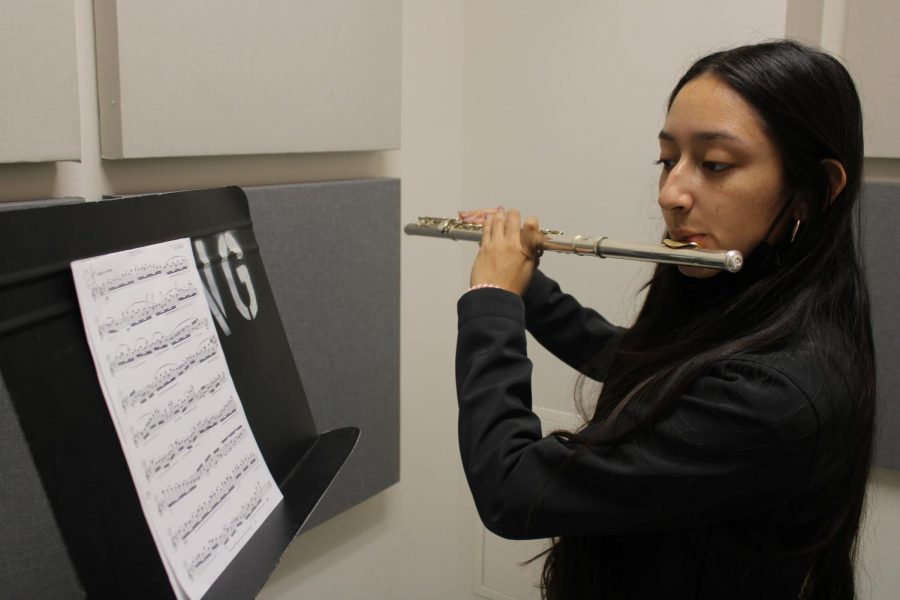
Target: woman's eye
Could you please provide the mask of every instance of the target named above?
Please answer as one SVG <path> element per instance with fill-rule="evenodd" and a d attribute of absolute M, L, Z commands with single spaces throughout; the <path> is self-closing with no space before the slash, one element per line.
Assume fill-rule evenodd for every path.
<path fill-rule="evenodd" d="M 721 172 L 731 168 L 732 165 L 726 163 L 711 161 L 706 161 L 703 163 L 703 167 L 708 170 L 715 172 Z"/>
<path fill-rule="evenodd" d="M 676 164 L 678 160 L 672 159 L 667 159 L 661 158 L 653 162 L 654 164 L 662 166 L 663 170 L 670 171 Z"/>

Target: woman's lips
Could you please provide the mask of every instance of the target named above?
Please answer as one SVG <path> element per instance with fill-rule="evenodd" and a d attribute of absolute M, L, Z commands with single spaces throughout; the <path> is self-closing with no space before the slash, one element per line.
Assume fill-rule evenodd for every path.
<path fill-rule="evenodd" d="M 683 241 L 691 243 L 695 243 L 701 246 L 703 245 L 703 241 L 706 236 L 702 234 L 692 234 L 694 235 L 685 236 L 685 238 L 679 241 Z"/>

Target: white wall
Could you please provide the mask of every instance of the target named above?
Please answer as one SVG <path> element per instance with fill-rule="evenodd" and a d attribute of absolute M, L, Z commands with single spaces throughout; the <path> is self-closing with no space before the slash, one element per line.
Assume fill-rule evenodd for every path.
<path fill-rule="evenodd" d="M 470 598 L 472 514 L 459 463 L 456 441 L 456 410 L 452 370 L 455 339 L 455 303 L 464 281 L 458 261 L 460 246 L 404 237 L 402 241 L 401 336 L 401 481 L 393 488 L 296 539 L 260 596 L 264 600 L 304 598 L 327 599 L 369 599 Z M 403 28 L 402 151 L 389 156 L 385 172 L 402 176 L 403 222 L 421 215 L 451 215 L 460 207 L 462 182 L 463 116 L 463 3 L 436 0 L 404 2 Z"/>
<path fill-rule="evenodd" d="M 259 184 L 379 176 L 402 177 L 404 221 L 420 215 L 448 215 L 461 208 L 501 204 L 542 216 L 546 225 L 578 233 L 597 233 L 629 239 L 652 239 L 660 233 L 655 204 L 656 133 L 662 122 L 666 93 L 690 60 L 711 48 L 784 33 L 786 0 L 718 3 L 712 12 L 708 0 L 672 2 L 511 0 L 478 1 L 408 0 L 403 5 L 402 150 L 398 152 L 100 161 L 91 0 L 75 0 L 81 104 L 82 163 L 0 166 L 0 201 L 70 194 L 95 199 L 105 192 L 125 193 L 233 184 Z M 471 598 L 523 598 L 534 595 L 532 575 L 513 566 L 534 548 L 483 537 L 459 468 L 452 372 L 456 297 L 464 288 L 474 247 L 405 237 L 402 242 L 401 483 L 296 539 L 261 594 L 260 599 Z M 872 511 L 863 548 L 869 577 L 864 597 L 885 600 L 900 596 L 900 573 L 894 566 L 900 547 L 900 478 L 893 472 L 877 472 L 872 487 Z M 622 324 L 633 314 L 636 290 L 648 271 L 639 265 L 547 256 L 543 266 L 572 290 Z M 570 408 L 573 374 L 535 349 L 536 392 L 543 414 L 562 419 Z M 880 173 L 894 173 L 892 165 L 877 164 Z"/>

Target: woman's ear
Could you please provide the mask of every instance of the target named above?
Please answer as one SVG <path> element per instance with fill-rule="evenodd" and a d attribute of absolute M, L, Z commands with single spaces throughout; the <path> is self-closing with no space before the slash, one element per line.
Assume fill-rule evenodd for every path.
<path fill-rule="evenodd" d="M 828 173 L 829 181 L 830 196 L 829 203 L 834 201 L 837 196 L 841 193 L 845 187 L 847 182 L 847 176 L 843 165 L 837 159 L 823 159 L 821 163 Z"/>

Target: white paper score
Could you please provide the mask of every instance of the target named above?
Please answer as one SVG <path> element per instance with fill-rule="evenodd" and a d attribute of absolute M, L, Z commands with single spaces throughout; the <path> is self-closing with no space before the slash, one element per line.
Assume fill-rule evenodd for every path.
<path fill-rule="evenodd" d="M 253 436 L 231 378 L 194 261 L 189 239 L 182 239 L 72 262 L 71 266 L 83 320 L 98 376 L 146 518 L 177 597 L 200 599 L 282 498 Z"/>

